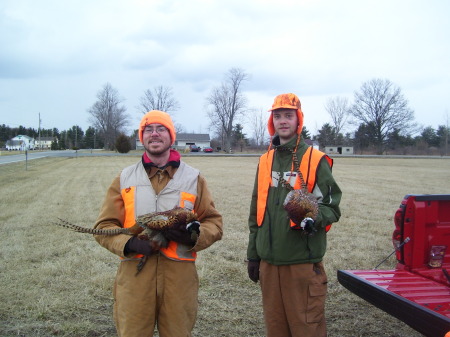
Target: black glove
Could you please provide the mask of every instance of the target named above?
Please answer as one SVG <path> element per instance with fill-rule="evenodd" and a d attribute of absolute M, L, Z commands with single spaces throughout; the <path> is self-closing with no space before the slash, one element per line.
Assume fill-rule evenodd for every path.
<path fill-rule="evenodd" d="M 315 223 L 313 219 L 308 217 L 308 218 L 303 219 L 300 226 L 302 230 L 303 230 L 309 235 L 313 235 L 317 230 L 315 226 Z"/>
<path fill-rule="evenodd" d="M 188 224 L 184 227 L 176 229 L 171 229 L 164 232 L 165 237 L 169 240 L 173 241 L 187 245 L 191 245 L 195 244 L 197 240 L 200 233 L 200 222 L 194 221 Z"/>
<path fill-rule="evenodd" d="M 137 237 L 133 236 L 127 242 L 124 249 L 124 254 L 127 255 L 131 253 L 135 253 L 142 254 L 147 256 L 151 255 L 153 251 L 150 242 L 146 240 L 141 240 Z"/>
<path fill-rule="evenodd" d="M 257 283 L 259 279 L 260 261 L 261 260 L 249 259 L 248 264 L 248 275 L 251 280 L 256 283 Z"/>

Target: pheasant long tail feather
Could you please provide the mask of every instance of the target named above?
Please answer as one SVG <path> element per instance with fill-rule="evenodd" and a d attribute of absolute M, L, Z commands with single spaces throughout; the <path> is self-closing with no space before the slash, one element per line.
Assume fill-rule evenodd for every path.
<path fill-rule="evenodd" d="M 100 229 L 88 228 L 76 225 L 68 222 L 68 221 L 59 218 L 57 219 L 61 222 L 54 222 L 54 224 L 70 229 L 76 232 L 97 235 L 111 235 L 126 234 L 131 235 L 128 230 L 127 228 L 107 229 Z"/>

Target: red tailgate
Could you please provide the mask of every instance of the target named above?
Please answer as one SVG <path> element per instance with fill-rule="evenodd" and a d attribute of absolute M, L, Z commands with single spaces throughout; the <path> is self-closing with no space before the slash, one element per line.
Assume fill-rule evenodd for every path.
<path fill-rule="evenodd" d="M 444 336 L 450 329 L 450 288 L 442 284 L 407 271 L 403 270 L 338 270 L 338 280 L 343 286 L 374 305 L 406 323 L 419 332 L 427 336 Z"/>

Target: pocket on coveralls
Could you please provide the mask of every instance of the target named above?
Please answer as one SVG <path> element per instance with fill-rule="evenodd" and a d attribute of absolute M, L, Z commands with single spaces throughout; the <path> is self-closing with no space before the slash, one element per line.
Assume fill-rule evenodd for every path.
<path fill-rule="evenodd" d="M 308 296 L 307 313 L 306 317 L 307 323 L 317 323 L 323 320 L 324 318 L 325 302 L 327 290 L 327 279 L 325 275 L 318 273 L 311 284 L 308 287 Z"/>

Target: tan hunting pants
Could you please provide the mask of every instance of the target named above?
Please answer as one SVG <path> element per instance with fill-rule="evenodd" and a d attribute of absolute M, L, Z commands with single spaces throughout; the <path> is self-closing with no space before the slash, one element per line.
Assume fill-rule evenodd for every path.
<path fill-rule="evenodd" d="M 266 326 L 266 337 L 326 337 L 326 324 L 324 312 L 326 294 L 327 290 L 327 277 L 322 262 L 313 264 L 299 264 L 279 266 L 272 265 L 264 261 L 261 261 L 260 268 L 260 281 L 262 293 L 264 317 Z"/>
<path fill-rule="evenodd" d="M 136 276 L 138 260 L 125 260 L 120 263 L 114 286 L 114 316 L 117 332 L 120 337 L 148 337 L 153 336 L 156 324 L 160 337 L 190 337 L 196 320 L 198 305 L 198 278 L 195 263 L 174 261 L 158 254 L 149 257 L 142 271 Z"/>

